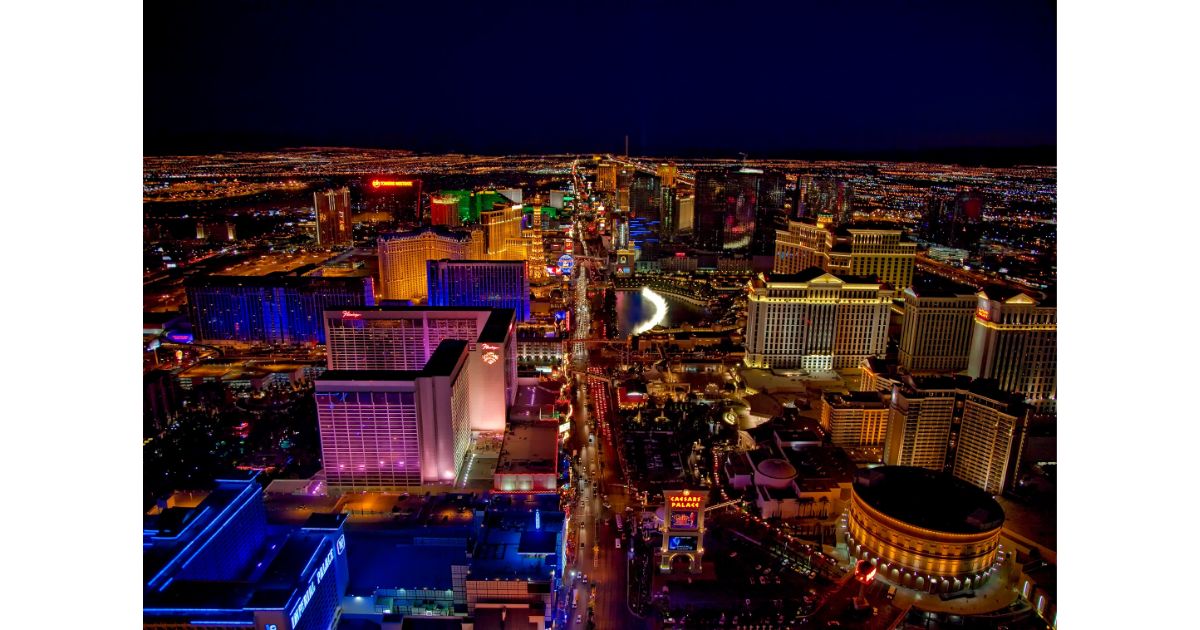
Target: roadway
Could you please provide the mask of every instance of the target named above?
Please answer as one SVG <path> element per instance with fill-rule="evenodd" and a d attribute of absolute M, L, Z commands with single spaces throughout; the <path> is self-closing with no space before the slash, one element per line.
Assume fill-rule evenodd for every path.
<path fill-rule="evenodd" d="M 568 569 L 576 571 L 568 587 L 580 587 L 579 607 L 571 613 L 569 627 L 573 630 L 587 630 L 589 600 L 594 598 L 594 620 L 596 629 L 644 627 L 645 621 L 633 615 L 627 607 L 627 546 L 616 549 L 616 535 L 612 523 L 613 514 L 624 511 L 629 502 L 617 476 L 617 467 L 611 456 L 612 448 L 602 443 L 599 433 L 592 433 L 586 399 L 591 396 L 580 377 L 577 387 L 573 436 L 579 447 L 579 463 L 577 470 L 582 473 L 572 526 L 578 528 L 576 563 Z M 604 508 L 605 494 L 612 509 Z M 588 585 L 582 583 L 582 575 L 587 575 Z M 576 615 L 581 615 L 581 623 L 576 623 Z"/>

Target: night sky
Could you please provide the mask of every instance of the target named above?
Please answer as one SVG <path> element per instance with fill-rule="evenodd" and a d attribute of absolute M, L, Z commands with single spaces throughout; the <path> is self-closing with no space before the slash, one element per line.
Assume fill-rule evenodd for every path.
<path fill-rule="evenodd" d="M 741 150 L 758 157 L 879 155 L 935 149 L 1054 146 L 1056 134 L 1055 6 L 1050 2 L 996 2 L 786 3 L 665 1 L 468 3 L 445 0 L 433 2 L 244 2 L 146 2 L 144 34 L 145 146 L 146 154 L 310 146 L 354 146 L 494 154 L 525 152 L 621 152 L 628 133 L 631 155 L 732 155 Z"/>

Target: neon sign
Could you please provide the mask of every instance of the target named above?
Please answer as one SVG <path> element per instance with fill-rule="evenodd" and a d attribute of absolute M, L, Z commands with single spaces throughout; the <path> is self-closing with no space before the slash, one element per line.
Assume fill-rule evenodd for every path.
<path fill-rule="evenodd" d="M 482 360 L 489 365 L 494 365 L 499 359 L 499 355 L 494 352 L 488 352 L 482 355 Z"/>
<path fill-rule="evenodd" d="M 371 183 L 372 188 L 389 187 L 412 187 L 415 183 L 412 181 L 407 181 L 385 180 L 374 179 Z"/>
<path fill-rule="evenodd" d="M 673 496 L 669 498 L 668 502 L 670 509 L 695 509 L 699 508 L 703 499 L 700 495 L 681 495 L 679 496 Z"/>
<path fill-rule="evenodd" d="M 296 627 L 306 608 L 315 593 L 316 588 L 320 585 L 327 571 L 333 563 L 334 557 L 334 550 L 331 549 L 317 571 L 314 580 L 309 585 L 304 595 L 300 601 L 296 609 L 290 617 L 291 627 Z"/>
<path fill-rule="evenodd" d="M 355 319 L 362 319 L 362 313 L 353 312 L 344 310 L 342 313 L 342 318 Z"/>
<path fill-rule="evenodd" d="M 336 548 L 338 555 L 342 555 L 344 553 L 346 545 L 345 538 L 344 534 L 339 536 L 336 542 Z"/>
<path fill-rule="evenodd" d="M 487 343 L 483 343 L 482 346 L 483 350 L 488 351 L 496 351 L 500 350 L 500 346 L 492 344 Z"/>

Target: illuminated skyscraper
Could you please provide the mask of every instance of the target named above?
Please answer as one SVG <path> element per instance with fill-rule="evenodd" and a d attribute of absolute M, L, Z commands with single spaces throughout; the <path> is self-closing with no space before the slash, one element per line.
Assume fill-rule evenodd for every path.
<path fill-rule="evenodd" d="M 430 306 L 510 308 L 515 311 L 518 323 L 528 321 L 530 314 L 530 293 L 525 261 L 510 261 L 432 260 L 427 262 L 428 302 Z"/>
<path fill-rule="evenodd" d="M 514 403 L 516 392 L 516 366 L 515 315 L 512 310 L 471 307 L 382 307 L 332 310 L 324 312 L 328 370 L 396 370 L 407 371 L 423 369 L 443 340 L 454 339 L 468 342 L 469 357 L 468 366 L 471 386 L 470 413 L 472 429 L 478 431 L 501 431 L 505 424 L 507 407 Z"/>
<path fill-rule="evenodd" d="M 629 203 L 630 212 L 634 217 L 658 220 L 661 215 L 661 187 L 659 177 L 638 173 L 631 179 Z"/>
<path fill-rule="evenodd" d="M 872 278 L 832 275 L 815 267 L 796 274 L 773 274 L 768 277 L 760 275 L 751 288 L 747 321 L 744 362 L 748 367 L 779 369 L 794 368 L 821 370 L 856 367 L 864 358 L 884 355 L 887 343 L 887 328 L 893 292 Z"/>
<path fill-rule="evenodd" d="M 380 235 L 378 246 L 383 297 L 389 300 L 421 300 L 427 296 L 426 264 L 428 260 L 482 258 L 483 235 L 479 230 L 463 231 L 454 231 L 441 226 L 434 226 L 407 232 Z"/>
<path fill-rule="evenodd" d="M 912 373 L 945 372 L 960 372 L 967 368 L 970 357 L 970 347 L 977 300 L 976 289 L 934 276 L 919 276 L 913 286 L 904 290 L 904 310 L 898 363 Z"/>
<path fill-rule="evenodd" d="M 314 193 L 314 207 L 316 215 L 317 231 L 317 246 L 326 248 L 353 246 L 353 231 L 349 189 L 344 187 L 336 190 L 328 190 Z"/>
<path fill-rule="evenodd" d="M 694 220 L 695 196 L 685 196 L 677 198 L 677 222 L 674 229 L 676 234 L 683 232 L 690 232 L 694 230 L 695 223 Z"/>
<path fill-rule="evenodd" d="M 904 237 L 901 229 L 890 225 L 860 222 L 834 228 L 826 222 L 806 220 L 787 222 L 787 230 L 775 231 L 776 244 L 773 270 L 777 273 L 792 273 L 816 265 L 834 274 L 873 275 L 899 290 L 911 286 L 915 266 L 916 244 Z"/>
<path fill-rule="evenodd" d="M 430 221 L 432 225 L 440 225 L 454 227 L 461 225 L 461 217 L 459 201 L 456 197 L 448 195 L 436 194 L 431 196 L 430 205 Z"/>
<path fill-rule="evenodd" d="M 422 180 L 407 178 L 399 178 L 392 176 L 376 176 L 366 179 L 363 185 L 363 208 L 366 213 L 384 213 L 392 216 L 395 220 L 405 222 L 414 222 L 422 219 Z"/>
<path fill-rule="evenodd" d="M 884 463 L 890 465 L 914 466 L 942 472 L 945 467 L 952 425 L 954 420 L 960 384 L 955 378 L 915 379 L 910 383 L 895 385 L 892 393 L 884 449 Z"/>
<path fill-rule="evenodd" d="M 847 394 L 827 393 L 823 395 L 821 409 L 821 424 L 829 432 L 833 445 L 850 448 L 882 446 L 885 437 L 889 410 L 889 404 L 878 391 L 860 391 Z"/>
<path fill-rule="evenodd" d="M 657 175 L 660 180 L 663 187 L 668 188 L 674 188 L 678 173 L 678 169 L 674 163 L 662 164 L 657 166 Z"/>
<path fill-rule="evenodd" d="M 747 251 L 754 255 L 771 255 L 774 251 L 775 231 L 783 226 L 783 208 L 785 200 L 785 179 L 781 173 L 765 173 L 761 170 L 744 167 L 736 170 L 700 172 L 696 178 L 695 220 L 694 241 L 697 247 L 710 251 L 736 250 Z"/>
<path fill-rule="evenodd" d="M 597 167 L 597 178 L 596 191 L 614 193 L 617 191 L 617 178 L 618 164 L 611 162 L 600 162 Z"/>
<path fill-rule="evenodd" d="M 429 483 L 452 484 L 461 468 L 471 438 L 469 353 L 467 341 L 446 339 L 442 341 L 420 370 L 397 371 L 389 370 L 329 370 L 316 379 L 316 399 L 323 465 L 329 490 L 335 493 L 355 491 L 393 491 Z"/>
<path fill-rule="evenodd" d="M 1052 300 L 1043 301 L 1016 290 L 998 287 L 988 287 L 979 292 L 967 372 L 973 377 L 995 379 L 1001 389 L 1022 394 L 1029 401 L 1040 407 L 1052 407 L 1056 397 L 1057 369 L 1057 310 Z"/>
<path fill-rule="evenodd" d="M 523 207 L 519 205 L 506 205 L 480 214 L 480 222 L 484 230 L 486 247 L 485 253 L 488 260 L 526 260 L 526 254 L 522 237 Z"/>
<path fill-rule="evenodd" d="M 188 315 L 196 341 L 207 343 L 239 342 L 250 343 L 325 343 L 322 319 L 323 310 L 335 305 L 368 306 L 375 304 L 373 279 L 365 274 L 335 277 L 275 273 L 261 276 L 193 276 L 185 282 Z"/>
<path fill-rule="evenodd" d="M 884 452 L 884 464 L 915 466 L 940 472 L 945 471 L 992 494 L 1000 494 L 1015 481 L 1030 417 L 1029 408 L 1021 402 L 1021 397 L 999 389 L 994 380 L 963 377 L 908 377 L 893 387 Z"/>
<path fill-rule="evenodd" d="M 995 382 L 989 381 L 977 381 L 970 390 L 962 393 L 963 404 L 953 467 L 953 475 L 994 495 L 1001 494 L 1014 483 L 1029 422 L 1029 412 L 1019 397 L 989 387 Z"/>

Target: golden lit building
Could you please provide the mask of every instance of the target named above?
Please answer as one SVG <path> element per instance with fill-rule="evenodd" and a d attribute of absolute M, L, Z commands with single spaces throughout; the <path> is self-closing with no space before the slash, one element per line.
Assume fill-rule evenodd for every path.
<path fill-rule="evenodd" d="M 761 275 L 750 285 L 744 363 L 752 368 L 799 368 L 809 370 L 823 370 L 856 367 L 866 357 L 884 355 L 887 343 L 887 329 L 893 292 L 871 278 L 832 275 L 817 268 L 811 268 L 797 274 L 772 274 L 769 278 Z"/>
<path fill-rule="evenodd" d="M 953 378 L 930 378 L 895 384 L 892 393 L 884 447 L 884 464 L 920 467 L 940 472 L 945 468 L 948 446 L 958 400 L 959 382 Z"/>
<path fill-rule="evenodd" d="M 886 432 L 889 407 L 883 396 L 878 391 L 863 391 L 843 394 L 829 392 L 823 395 L 821 409 L 821 424 L 830 435 L 833 444 L 842 447 L 877 447 L 882 446 Z"/>
<path fill-rule="evenodd" d="M 850 506 L 846 518 L 847 543 L 851 557 L 871 562 L 877 569 L 879 578 L 900 586 L 933 593 L 946 593 L 975 588 L 986 582 L 998 568 L 998 548 L 1005 515 L 1001 506 L 984 491 L 947 475 L 913 467 L 883 466 L 858 472 L 852 487 Z"/>
<path fill-rule="evenodd" d="M 439 226 L 433 226 L 407 232 L 381 235 L 378 244 L 378 251 L 383 300 L 424 300 L 427 296 L 427 261 L 446 259 L 480 259 L 483 239 L 480 231 L 458 231 Z"/>
<path fill-rule="evenodd" d="M 596 190 L 599 192 L 616 192 L 617 188 L 617 180 L 618 164 L 611 162 L 601 162 L 597 167 L 597 179 Z"/>
<path fill-rule="evenodd" d="M 678 170 L 676 165 L 672 163 L 662 164 L 657 166 L 657 176 L 660 178 L 662 187 L 674 187 L 678 173 Z"/>
<path fill-rule="evenodd" d="M 1029 415 L 1019 396 L 1015 397 L 1005 393 L 980 390 L 965 393 L 953 469 L 953 475 L 993 495 L 999 495 L 1014 483 L 1029 422 Z"/>
<path fill-rule="evenodd" d="M 486 260 L 526 260 L 522 235 L 523 205 L 511 205 L 480 213 L 480 223 L 484 229 L 486 248 Z M 510 247 L 521 251 L 509 252 Z"/>
<path fill-rule="evenodd" d="M 899 364 L 913 374 L 937 372 L 961 372 L 969 365 L 971 340 L 977 300 L 975 288 L 944 280 L 935 276 L 921 276 L 915 285 L 903 290 L 904 306 L 899 353 Z"/>
<path fill-rule="evenodd" d="M 860 276 L 872 275 L 899 290 L 912 285 L 915 264 L 916 244 L 905 239 L 900 228 L 862 223 L 836 227 L 824 222 L 806 219 L 798 221 L 789 220 L 787 230 L 777 230 L 773 271 L 777 273 L 796 273 L 809 267 L 819 267 L 830 273 Z"/>
<path fill-rule="evenodd" d="M 1056 395 L 1057 371 L 1057 310 L 1053 302 L 1040 300 L 1022 292 L 1005 288 L 990 287 L 978 292 L 970 356 L 967 372 L 971 377 L 995 379 L 1002 390 L 1023 394 L 1034 405 L 1052 405 Z"/>

